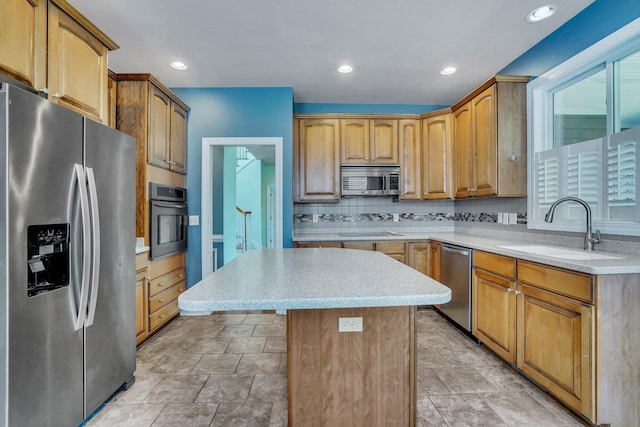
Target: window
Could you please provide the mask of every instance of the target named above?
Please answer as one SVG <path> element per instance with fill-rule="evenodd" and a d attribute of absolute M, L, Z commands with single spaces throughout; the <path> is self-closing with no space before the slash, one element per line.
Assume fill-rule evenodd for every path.
<path fill-rule="evenodd" d="M 529 195 L 528 228 L 573 231 L 585 231 L 584 209 L 577 204 L 565 203 L 559 206 L 553 224 L 544 223 L 544 216 L 553 202 L 561 197 L 572 196 L 585 200 L 591 207 L 595 229 L 600 229 L 602 233 L 640 236 L 640 207 L 636 195 L 639 184 L 638 167 L 640 161 L 637 148 L 640 141 L 640 41 L 640 20 L 637 20 L 528 84 L 529 122 Z"/>

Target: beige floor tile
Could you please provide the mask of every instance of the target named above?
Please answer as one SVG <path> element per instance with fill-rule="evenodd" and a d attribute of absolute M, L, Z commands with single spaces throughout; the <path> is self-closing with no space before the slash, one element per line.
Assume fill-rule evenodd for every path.
<path fill-rule="evenodd" d="M 236 370 L 236 373 L 241 374 L 263 374 L 278 373 L 280 368 L 281 354 L 277 353 L 243 353 Z"/>
<path fill-rule="evenodd" d="M 268 426 L 272 408 L 272 404 L 260 402 L 244 402 L 240 403 L 221 403 L 210 427 L 263 427 Z"/>
<path fill-rule="evenodd" d="M 237 354 L 205 354 L 196 365 L 191 372 L 191 374 L 205 375 L 222 374 L 235 374 L 237 366 L 243 354 Z"/>
<path fill-rule="evenodd" d="M 179 426 L 192 427 L 208 427 L 211 423 L 219 405 L 215 403 L 192 403 L 186 404 L 167 404 L 152 424 L 152 427 L 175 427 Z"/>
<path fill-rule="evenodd" d="M 244 402 L 248 397 L 254 377 L 253 375 L 211 375 L 197 397 L 195 402 L 199 403 L 208 402 Z"/>
<path fill-rule="evenodd" d="M 416 404 L 416 426 L 419 427 L 450 427 L 449 426 L 437 410 L 428 396 L 418 396 Z"/>
<path fill-rule="evenodd" d="M 287 427 L 288 423 L 288 402 L 285 400 L 278 402 L 273 402 L 271 414 L 269 423 L 268 427 Z"/>
<path fill-rule="evenodd" d="M 429 396 L 438 412 L 450 426 L 463 427 L 469 426 L 494 427 L 509 427 L 492 409 L 481 397 L 475 394 L 457 394 L 453 395 Z"/>
<path fill-rule="evenodd" d="M 208 377 L 207 375 L 176 375 L 174 376 L 167 376 L 161 380 L 145 398 L 143 403 L 192 403 L 200 392 Z"/>
<path fill-rule="evenodd" d="M 228 353 L 262 353 L 266 343 L 266 337 L 234 337 L 228 346 L 225 352 Z"/>
<path fill-rule="evenodd" d="M 267 337 L 265 346 L 262 352 L 269 353 L 281 353 L 286 352 L 286 340 L 285 336 L 279 337 L 268 336 L 270 337 Z"/>
<path fill-rule="evenodd" d="M 247 315 L 245 314 L 223 313 L 221 314 L 214 314 L 214 322 L 219 323 L 230 325 L 233 324 L 238 324 L 236 325 L 242 324 Z"/>
<path fill-rule="evenodd" d="M 248 314 L 244 320 L 242 324 L 250 324 L 259 325 L 257 324 L 266 325 L 271 325 L 275 319 L 276 315 L 274 314 Z"/>
<path fill-rule="evenodd" d="M 242 325 L 233 324 L 229 325 L 225 325 L 223 329 L 219 332 L 218 337 L 251 337 L 255 329 L 255 325 Z"/>
<path fill-rule="evenodd" d="M 285 337 L 286 328 L 284 325 L 270 324 L 266 325 L 262 324 L 257 324 L 254 331 L 252 336 L 257 337 L 264 336 Z"/>
<path fill-rule="evenodd" d="M 141 404 L 125 405 L 113 404 L 104 409 L 104 412 L 90 422 L 86 427 L 149 427 L 164 408 L 166 404 Z"/>

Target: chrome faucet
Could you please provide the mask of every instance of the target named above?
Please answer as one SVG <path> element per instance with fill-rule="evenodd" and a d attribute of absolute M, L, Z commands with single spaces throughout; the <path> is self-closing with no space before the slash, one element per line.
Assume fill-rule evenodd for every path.
<path fill-rule="evenodd" d="M 594 251 L 594 244 L 601 243 L 600 230 L 596 230 L 597 237 L 593 237 L 592 230 L 591 208 L 584 200 L 574 197 L 563 197 L 554 202 L 550 207 L 544 218 L 545 222 L 549 223 L 553 222 L 553 218 L 556 207 L 563 202 L 572 201 L 579 203 L 586 209 L 586 232 L 584 240 L 584 250 L 590 251 Z"/>

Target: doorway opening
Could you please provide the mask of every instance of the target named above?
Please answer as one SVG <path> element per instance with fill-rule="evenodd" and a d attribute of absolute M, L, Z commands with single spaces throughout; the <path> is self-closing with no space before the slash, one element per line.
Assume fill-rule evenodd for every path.
<path fill-rule="evenodd" d="M 236 137 L 223 138 L 205 137 L 202 141 L 202 218 L 201 222 L 202 244 L 202 278 L 206 277 L 217 268 L 216 259 L 226 262 L 243 250 L 262 247 L 283 248 L 283 204 L 282 200 L 283 137 L 250 138 Z M 244 179 L 235 177 L 255 174 L 262 176 L 261 185 L 250 185 L 246 188 L 252 191 L 236 190 L 236 184 Z M 257 206 L 249 196 L 258 187 L 261 208 L 248 206 Z M 246 150 L 246 158 L 238 159 L 241 155 Z M 264 178 L 272 174 L 274 178 Z M 220 255 L 221 249 L 224 255 Z"/>

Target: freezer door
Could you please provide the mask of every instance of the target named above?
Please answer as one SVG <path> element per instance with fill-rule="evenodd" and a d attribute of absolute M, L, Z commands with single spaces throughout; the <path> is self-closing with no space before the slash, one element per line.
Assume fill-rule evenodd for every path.
<path fill-rule="evenodd" d="M 83 248 L 79 239 L 77 223 L 78 205 L 74 202 L 77 190 L 74 175 L 74 163 L 82 164 L 82 116 L 20 89 L 7 87 L 6 114 L 2 114 L 2 130 L 7 136 L 1 149 L 7 156 L 0 165 L 3 179 L 2 190 L 7 202 L 3 214 L 2 228 L 3 244 L 1 259 L 3 264 L 2 291 L 7 309 L 2 311 L 0 328 L 4 339 L 1 346 L 5 365 L 0 370 L 2 378 L 1 398 L 2 416 L 1 425 L 18 426 L 77 426 L 83 419 L 83 331 L 75 331 L 79 280 L 78 271 L 75 267 Z"/>
<path fill-rule="evenodd" d="M 123 384 L 133 377 L 135 366 L 135 194 L 135 140 L 127 135 L 86 118 L 85 125 L 85 164 L 88 176 L 94 175 L 97 198 L 91 194 L 92 205 L 97 205 L 100 231 L 98 253 L 99 274 L 89 299 L 95 302 L 95 314 L 90 307 L 87 317 L 85 357 L 86 371 L 86 417 L 90 414 Z"/>

